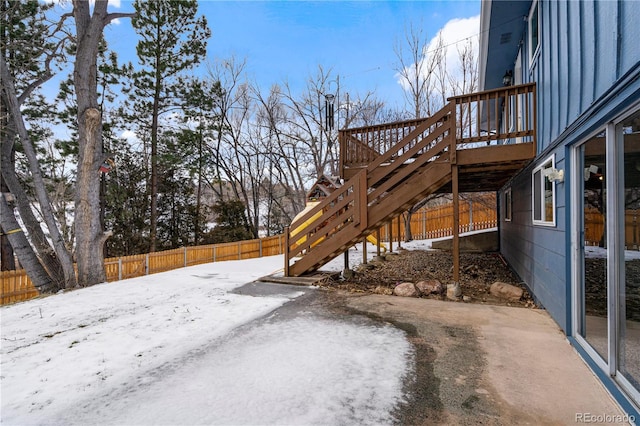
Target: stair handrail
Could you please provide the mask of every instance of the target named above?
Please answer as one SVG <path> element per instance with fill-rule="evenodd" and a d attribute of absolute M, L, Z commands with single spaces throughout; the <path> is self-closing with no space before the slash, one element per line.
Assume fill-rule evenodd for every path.
<path fill-rule="evenodd" d="M 419 137 L 425 134 L 430 135 L 436 132 L 445 130 L 444 123 L 450 119 L 451 111 L 451 104 L 449 103 L 435 114 L 427 118 L 417 127 L 411 132 L 399 143 L 395 144 L 392 148 L 372 162 L 367 168 L 368 174 L 370 178 L 368 183 L 370 188 L 375 186 L 384 175 L 375 173 L 387 162 L 391 165 L 384 167 L 385 175 L 399 167 L 406 159 L 412 155 L 413 151 L 417 152 L 421 151 L 424 147 L 420 145 L 420 141 L 425 141 L 428 137 Z M 406 150 L 404 154 L 399 155 L 398 152 Z M 428 149 L 422 154 L 425 154 L 430 150 Z M 410 144 L 414 145 L 407 149 Z"/>
<path fill-rule="evenodd" d="M 443 151 L 446 146 L 450 146 L 450 142 L 443 137 L 439 144 L 429 147 L 433 140 L 426 136 L 435 134 L 438 138 L 447 131 L 451 132 L 451 126 L 444 126 L 452 111 L 449 104 L 434 116 L 421 120 L 421 124 L 392 149 L 350 179 L 346 183 L 292 223 L 286 231 L 286 243 L 285 270 L 288 275 L 290 259 L 299 254 L 311 252 L 315 244 L 338 233 L 347 224 L 357 225 L 361 231 L 367 230 L 367 210 L 369 190 L 376 182 L 369 179 L 369 174 L 385 168 L 381 166 L 386 162 L 392 162 L 394 156 L 403 159 L 402 155 L 398 156 L 398 152 L 405 150 L 405 156 L 410 155 L 413 151 L 418 152 L 426 147 L 425 153 L 436 147 L 439 152 Z M 395 168 L 386 169 L 386 173 L 392 172 Z M 427 155 L 427 160 L 434 156 Z M 291 229 L 296 232 L 292 235 Z M 422 145 L 423 140 L 427 142 Z M 320 213 L 318 217 L 312 218 Z"/>
<path fill-rule="evenodd" d="M 355 128 L 341 129 L 339 132 L 340 156 L 340 170 L 344 170 L 345 162 L 351 165 L 356 164 L 362 164 L 362 161 L 354 161 L 352 158 L 352 152 L 349 148 L 355 143 L 359 144 L 367 148 L 367 151 L 376 153 L 376 156 L 382 154 L 394 145 L 405 138 L 404 130 L 397 133 L 402 133 L 402 137 L 390 144 L 386 143 L 381 139 L 373 138 L 373 141 L 367 136 L 366 141 L 360 139 L 367 135 L 373 135 L 395 130 L 416 127 L 429 118 L 419 118 L 380 124 L 363 126 Z M 379 147 L 385 146 L 382 152 L 376 148 L 376 144 Z"/>
<path fill-rule="evenodd" d="M 316 242 L 338 231 L 343 224 L 347 222 L 366 228 L 367 224 L 366 210 L 367 178 L 366 170 L 362 170 L 356 175 L 290 225 L 289 229 L 296 230 L 296 234 L 292 236 L 291 231 L 287 232 L 287 245 L 286 249 L 290 258 L 304 251 L 309 251 Z M 318 218 L 311 220 L 317 213 L 322 213 Z M 366 204 L 363 210 L 362 206 L 363 199 Z"/>

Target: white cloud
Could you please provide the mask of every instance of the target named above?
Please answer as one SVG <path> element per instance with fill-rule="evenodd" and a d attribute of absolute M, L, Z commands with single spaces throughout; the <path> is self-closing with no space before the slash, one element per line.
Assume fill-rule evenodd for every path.
<path fill-rule="evenodd" d="M 427 61 L 439 52 L 438 43 L 440 37 L 442 37 L 443 47 L 446 53 L 446 69 L 450 76 L 456 79 L 461 75 L 460 70 L 460 66 L 459 52 L 466 44 L 471 43 L 471 47 L 477 60 L 479 52 L 479 43 L 480 15 L 467 18 L 456 18 L 449 21 L 430 39 L 425 48 L 425 54 L 422 60 Z M 399 74 L 396 74 L 396 78 L 399 84 L 406 90 L 407 86 L 406 80 L 402 79 Z M 428 67 L 420 67 L 425 70 Z M 410 74 L 412 70 L 406 71 Z"/>

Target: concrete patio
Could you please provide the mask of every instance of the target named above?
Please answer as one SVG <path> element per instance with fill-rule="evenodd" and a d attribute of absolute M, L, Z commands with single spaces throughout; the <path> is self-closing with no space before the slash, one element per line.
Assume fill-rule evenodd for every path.
<path fill-rule="evenodd" d="M 357 295 L 341 294 L 340 298 L 348 309 L 392 323 L 406 330 L 418 349 L 416 382 L 414 386 L 415 401 L 411 401 L 402 419 L 405 424 L 558 424 L 591 423 L 628 424 L 628 419 L 567 340 L 562 332 L 544 310 L 539 310 L 376 295 Z"/>

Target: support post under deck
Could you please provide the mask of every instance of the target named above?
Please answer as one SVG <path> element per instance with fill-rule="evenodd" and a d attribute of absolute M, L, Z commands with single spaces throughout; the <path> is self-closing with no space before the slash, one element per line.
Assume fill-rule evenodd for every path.
<path fill-rule="evenodd" d="M 452 243 L 453 265 L 453 278 L 454 284 L 459 284 L 460 255 L 459 244 L 459 215 L 460 211 L 459 206 L 458 169 L 458 165 L 452 165 L 452 182 L 453 204 L 453 239 Z"/>

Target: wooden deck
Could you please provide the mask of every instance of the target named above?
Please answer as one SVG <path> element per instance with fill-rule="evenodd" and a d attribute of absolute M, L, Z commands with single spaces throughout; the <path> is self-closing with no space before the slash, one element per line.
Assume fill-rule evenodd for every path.
<path fill-rule="evenodd" d="M 431 117 L 420 119 L 340 131 L 340 167 L 344 185 L 290 226 L 294 233 L 285 230 L 285 276 L 299 276 L 315 270 L 341 253 L 380 226 L 396 217 L 417 202 L 434 193 L 452 193 L 454 201 L 454 228 L 456 224 L 458 197 L 459 192 L 497 191 L 536 156 L 536 143 L 535 84 L 528 84 L 450 98 L 448 104 Z M 454 230 L 454 280 L 457 276 L 457 229 Z"/>

